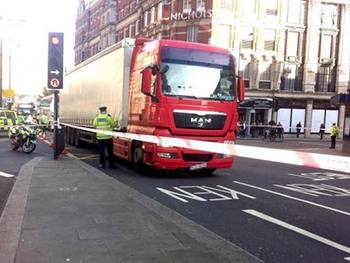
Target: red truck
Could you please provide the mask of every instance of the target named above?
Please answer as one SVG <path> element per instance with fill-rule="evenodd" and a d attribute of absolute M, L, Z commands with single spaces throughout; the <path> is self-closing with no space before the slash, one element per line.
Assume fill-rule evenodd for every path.
<path fill-rule="evenodd" d="M 108 106 L 108 111 L 116 120 L 116 131 L 146 135 L 234 144 L 238 115 L 238 102 L 244 100 L 244 80 L 236 76 L 236 61 L 230 51 L 226 49 L 203 44 L 171 40 L 131 39 L 124 40 L 85 61 L 66 73 L 65 86 L 60 95 L 60 122 L 68 124 L 64 126 L 67 142 L 78 147 L 82 146 L 83 142 L 96 143 L 95 134 L 81 129 L 81 127 L 92 127 L 93 118 L 98 114 L 98 108 L 103 105 Z M 173 146 L 168 147 L 130 138 L 114 137 L 114 155 L 120 158 L 132 162 L 136 170 L 141 171 L 148 166 L 164 170 L 200 170 L 204 173 L 212 173 L 218 168 L 228 168 L 232 166 L 233 156 Z"/>

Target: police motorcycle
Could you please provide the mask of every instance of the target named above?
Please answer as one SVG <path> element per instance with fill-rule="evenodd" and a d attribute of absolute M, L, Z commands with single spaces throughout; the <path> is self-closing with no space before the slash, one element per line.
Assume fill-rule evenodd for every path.
<path fill-rule="evenodd" d="M 37 126 L 21 124 L 23 125 L 21 125 L 13 127 L 11 127 L 9 131 L 9 137 L 11 140 L 11 148 L 13 151 L 17 151 L 21 146 L 23 152 L 27 154 L 31 153 L 36 149 L 37 139 L 38 134 L 41 132 L 41 129 L 36 127 Z"/>

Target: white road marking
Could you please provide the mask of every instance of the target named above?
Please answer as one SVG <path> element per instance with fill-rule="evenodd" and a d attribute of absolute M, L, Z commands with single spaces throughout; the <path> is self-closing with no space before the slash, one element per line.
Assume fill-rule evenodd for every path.
<path fill-rule="evenodd" d="M 10 178 L 8 177 L 14 177 L 14 175 L 5 173 L 0 171 L 0 176 L 6 177 Z"/>
<path fill-rule="evenodd" d="M 298 233 L 325 244 L 332 247 L 350 254 L 350 248 L 327 239 L 300 228 L 284 222 L 275 218 L 269 216 L 254 210 L 248 209 L 246 210 L 242 210 L 245 212 L 252 215 L 262 219 L 278 225 Z M 349 257 L 346 257 L 345 260 L 349 260 Z"/>
<path fill-rule="evenodd" d="M 249 187 L 263 191 L 277 195 L 288 198 L 294 200 L 306 203 L 312 205 L 329 210 L 342 214 L 349 216 L 350 216 L 350 213 L 345 211 L 340 210 L 330 207 L 319 204 L 313 202 L 298 198 L 287 195 L 270 190 L 255 186 L 240 182 L 236 181 L 232 181 L 235 183 Z"/>

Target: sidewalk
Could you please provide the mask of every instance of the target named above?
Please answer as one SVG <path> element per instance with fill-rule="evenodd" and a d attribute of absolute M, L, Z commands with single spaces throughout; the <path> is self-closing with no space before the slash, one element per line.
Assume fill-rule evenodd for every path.
<path fill-rule="evenodd" d="M 267 138 L 268 139 L 263 139 L 260 137 L 253 137 L 247 136 L 243 139 L 239 137 L 234 144 L 241 145 L 271 148 L 289 150 L 306 152 L 322 154 L 331 155 L 343 156 L 350 157 L 350 154 L 342 152 L 342 148 L 343 140 L 337 139 L 335 149 L 329 149 L 330 144 L 331 146 L 331 141 L 329 137 L 322 140 L 320 140 L 318 136 L 307 138 L 300 136 L 300 138 L 296 138 L 295 135 L 285 135 L 283 141 L 271 141 Z"/>
<path fill-rule="evenodd" d="M 81 161 L 62 155 L 57 161 L 50 157 L 39 157 L 35 158 L 22 167 L 0 221 L 0 263 L 61 263 L 65 262 L 84 263 L 187 263 L 257 263 L 261 261 L 233 244 L 153 200 Z M 118 169 L 118 173 L 124 172 Z"/>

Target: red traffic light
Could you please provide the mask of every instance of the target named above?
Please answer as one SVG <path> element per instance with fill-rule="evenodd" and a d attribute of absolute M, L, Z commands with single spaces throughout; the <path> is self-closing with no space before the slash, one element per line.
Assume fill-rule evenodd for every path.
<path fill-rule="evenodd" d="M 60 38 L 56 36 L 51 37 L 51 40 L 52 44 L 56 45 L 60 43 Z"/>

